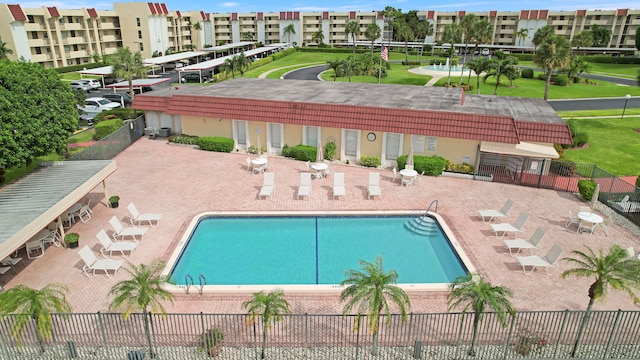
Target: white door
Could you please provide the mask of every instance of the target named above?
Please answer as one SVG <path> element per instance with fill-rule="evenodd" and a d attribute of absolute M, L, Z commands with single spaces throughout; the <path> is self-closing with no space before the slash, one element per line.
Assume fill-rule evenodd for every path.
<path fill-rule="evenodd" d="M 237 148 L 240 149 L 247 150 L 249 145 L 247 136 L 248 132 L 248 122 L 240 120 L 233 120 L 233 138 Z"/>
<path fill-rule="evenodd" d="M 344 129 L 342 139 L 343 139 L 341 148 L 343 149 L 341 155 L 341 161 L 349 160 L 349 162 L 357 162 L 359 155 L 359 135 L 360 131 L 356 130 L 352 130 Z"/>
<path fill-rule="evenodd" d="M 284 136 L 283 131 L 283 124 L 275 123 L 268 123 L 267 128 L 267 151 L 270 153 L 278 154 L 278 155 L 282 153 L 283 140 Z"/>
<path fill-rule="evenodd" d="M 401 147 L 402 147 L 403 135 L 396 133 L 385 133 L 384 139 L 383 150 L 384 151 L 383 158 L 383 164 L 386 166 L 398 166 L 396 161 L 402 150 Z"/>

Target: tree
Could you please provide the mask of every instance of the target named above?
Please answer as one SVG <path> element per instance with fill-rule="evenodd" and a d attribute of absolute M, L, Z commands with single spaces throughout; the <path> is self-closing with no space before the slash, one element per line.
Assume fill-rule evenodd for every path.
<path fill-rule="evenodd" d="M 520 41 L 518 41 L 518 45 L 522 46 L 522 45 L 528 36 L 529 30 L 528 28 L 522 28 L 514 33 L 515 37 Z"/>
<path fill-rule="evenodd" d="M 0 61 L 0 112 L 0 167 L 9 168 L 29 164 L 37 157 L 55 152 L 60 153 L 66 151 L 67 141 L 69 134 L 76 130 L 78 125 L 78 112 L 76 108 L 76 98 L 69 84 L 62 81 L 57 73 L 52 69 L 46 69 L 38 63 L 32 63 L 21 61 L 5 61 Z"/>
<path fill-rule="evenodd" d="M 640 27 L 638 27 L 637 29 L 636 27 L 635 38 L 635 45 L 636 49 L 640 51 Z"/>
<path fill-rule="evenodd" d="M 473 334 L 471 343 L 468 353 L 471 356 L 475 356 L 475 352 L 474 348 L 477 337 L 478 327 L 482 320 L 483 314 L 489 307 L 495 312 L 500 325 L 504 328 L 507 324 L 507 314 L 514 318 L 516 312 L 509 299 L 513 295 L 511 290 L 505 287 L 497 286 L 493 286 L 487 282 L 478 274 L 469 274 L 458 278 L 454 282 L 449 285 L 450 294 L 448 296 L 447 304 L 450 311 L 460 306 L 463 306 L 461 321 L 463 321 L 465 315 L 469 310 L 473 310 Z"/>
<path fill-rule="evenodd" d="M 594 24 L 591 28 L 591 32 L 593 36 L 593 45 L 591 46 L 598 47 L 608 47 L 610 43 L 611 35 L 611 30 L 607 28 L 602 27 L 598 24 Z"/>
<path fill-rule="evenodd" d="M 347 23 L 345 27 L 345 33 L 347 37 L 348 40 L 350 35 L 351 36 L 353 43 L 353 52 L 355 55 L 356 44 L 357 38 L 360 32 L 360 26 L 358 22 L 352 20 Z"/>
<path fill-rule="evenodd" d="M 323 43 L 324 38 L 324 34 L 322 30 L 317 30 L 319 31 L 314 32 L 311 39 L 319 45 Z"/>
<path fill-rule="evenodd" d="M 242 303 L 242 308 L 247 310 L 247 314 L 249 317 L 248 324 L 253 324 L 259 316 L 261 319 L 263 333 L 262 340 L 261 359 L 265 359 L 265 353 L 268 329 L 275 323 L 283 320 L 283 313 L 290 314 L 289 303 L 285 300 L 283 291 L 273 291 L 267 294 L 262 292 L 254 293 L 252 299 L 246 301 Z"/>
<path fill-rule="evenodd" d="M 373 54 L 374 48 L 374 41 L 381 37 L 381 30 L 379 26 L 375 23 L 370 23 L 367 27 L 364 33 L 365 38 L 369 41 L 371 42 L 371 54 Z"/>
<path fill-rule="evenodd" d="M 288 37 L 288 43 L 291 43 L 291 36 L 292 34 L 296 34 L 295 27 L 293 23 L 288 24 L 283 30 L 283 34 L 287 35 Z"/>
<path fill-rule="evenodd" d="M 571 60 L 571 49 L 569 43 L 563 36 L 556 35 L 552 35 L 539 44 L 538 50 L 534 56 L 534 63 L 546 71 L 546 79 L 544 95 L 544 100 L 548 100 L 548 92 L 552 74 L 555 69 L 559 69 L 567 67 Z"/>
<path fill-rule="evenodd" d="M 470 13 L 463 16 L 460 21 L 461 30 L 461 34 L 465 44 L 464 51 L 464 59 L 466 63 L 466 58 L 468 46 L 469 43 L 472 38 L 475 24 L 478 20 L 474 14 Z"/>
<path fill-rule="evenodd" d="M 451 44 L 449 55 L 449 64 L 448 81 L 449 86 L 451 82 L 451 66 L 452 64 L 451 59 L 454 53 L 454 44 L 461 42 L 462 28 L 459 24 L 452 23 L 446 25 L 443 34 L 443 42 Z"/>
<path fill-rule="evenodd" d="M 536 51 L 538 46 L 543 43 L 546 39 L 555 35 L 555 31 L 553 27 L 551 25 L 547 25 L 538 29 L 534 34 L 532 41 L 535 47 L 534 52 Z"/>
<path fill-rule="evenodd" d="M 464 65 L 471 70 L 469 73 L 469 78 L 472 70 L 476 75 L 477 79 L 476 87 L 478 95 L 480 92 L 480 74 L 488 70 L 490 62 L 490 59 L 483 57 L 473 59 Z"/>
<path fill-rule="evenodd" d="M 339 66 L 339 69 L 342 75 L 348 77 L 349 82 L 351 82 L 351 77 L 355 75 L 357 75 L 359 65 L 356 57 L 354 56 L 350 56 L 343 60 L 342 60 Z"/>
<path fill-rule="evenodd" d="M 414 39 L 415 37 L 414 33 L 409 24 L 405 22 L 400 22 L 397 26 L 396 31 L 396 35 L 398 39 L 404 42 L 405 46 L 405 63 L 408 64 L 408 42 Z"/>
<path fill-rule="evenodd" d="M 565 70 L 569 79 L 573 79 L 578 77 L 584 72 L 588 72 L 590 66 L 589 63 L 579 56 L 573 55 L 570 62 L 569 66 Z"/>
<path fill-rule="evenodd" d="M 25 328 L 33 320 L 35 320 L 36 331 L 36 335 L 41 351 L 45 352 L 43 340 L 51 337 L 52 333 L 52 313 L 71 313 L 71 307 L 65 298 L 69 291 L 65 285 L 58 283 L 51 283 L 39 290 L 32 289 L 24 285 L 18 285 L 4 292 L 0 293 L 0 314 L 4 315 L 13 314 L 13 320 L 11 323 L 11 332 L 16 338 L 20 347 Z"/>
<path fill-rule="evenodd" d="M 13 54 L 13 50 L 7 47 L 5 42 L 0 41 L 0 60 L 7 59 L 9 54 L 10 55 Z"/>
<path fill-rule="evenodd" d="M 250 32 L 249 31 L 242 33 L 243 42 L 244 41 L 253 41 L 253 34 Z"/>
<path fill-rule="evenodd" d="M 485 19 L 474 22 L 473 30 L 471 35 L 471 39 L 475 45 L 474 50 L 478 51 L 479 44 L 485 44 L 491 42 L 493 34 L 492 25 Z M 468 73 L 468 79 L 467 83 L 470 83 L 471 72 Z"/>
<path fill-rule="evenodd" d="M 420 59 L 421 59 L 423 52 L 424 48 L 424 44 L 426 37 L 431 37 L 434 33 L 434 28 L 432 23 L 428 21 L 424 20 L 419 22 L 415 31 L 416 35 L 416 36 L 420 41 L 422 45 L 420 49 Z"/>
<path fill-rule="evenodd" d="M 332 61 L 331 60 L 327 61 L 330 70 L 331 68 L 334 72 L 334 82 L 335 82 L 337 77 L 341 75 L 339 73 L 341 66 L 342 61 L 341 59 L 337 59 Z"/>
<path fill-rule="evenodd" d="M 240 54 L 234 56 L 234 57 L 236 64 L 237 69 L 241 76 L 242 77 L 250 65 L 250 61 L 249 60 L 246 56 L 243 50 Z"/>
<path fill-rule="evenodd" d="M 161 275 L 166 263 L 160 259 L 156 259 L 149 265 L 141 264 L 139 267 L 129 263 L 125 270 L 130 276 L 130 279 L 121 281 L 116 284 L 110 289 L 109 296 L 113 296 L 113 300 L 110 306 L 111 311 L 117 309 L 124 310 L 123 316 L 126 321 L 133 310 L 142 310 L 145 333 L 150 356 L 154 358 L 148 314 L 157 313 L 166 316 L 166 311 L 161 301 L 168 301 L 173 305 L 173 294 L 162 288 L 163 285 L 169 282 L 169 275 Z"/>
<path fill-rule="evenodd" d="M 363 260 L 359 261 L 363 271 L 351 270 L 345 270 L 346 279 L 341 282 L 340 286 L 349 285 L 341 292 L 340 300 L 346 303 L 343 309 L 343 316 L 348 314 L 354 309 L 358 309 L 354 326 L 355 331 L 359 330 L 363 316 L 367 317 L 369 331 L 373 339 L 372 355 L 377 354 L 377 343 L 380 317 L 384 311 L 389 326 L 391 319 L 390 301 L 398 307 L 403 321 L 407 321 L 407 312 L 410 308 L 410 301 L 405 291 L 396 286 L 398 275 L 396 270 L 384 271 L 382 257 L 377 256 L 372 264 Z"/>
<path fill-rule="evenodd" d="M 200 48 L 200 35 L 202 28 L 202 24 L 201 26 L 200 22 L 195 22 L 192 27 L 195 31 L 195 47 L 196 49 Z"/>
<path fill-rule="evenodd" d="M 145 77 L 147 72 L 144 66 L 141 53 L 139 51 L 132 53 L 128 46 L 123 48 L 119 48 L 110 58 L 110 62 L 113 68 L 113 74 L 118 78 L 124 78 L 128 83 L 132 100 L 135 96 L 133 88 L 133 79 Z"/>
<path fill-rule="evenodd" d="M 583 47 L 591 47 L 593 44 L 593 33 L 590 31 L 584 31 L 580 33 L 576 35 L 575 35 L 571 41 L 571 45 L 574 47 L 578 48 Z"/>
<path fill-rule="evenodd" d="M 586 311 L 580 326 L 572 352 L 572 357 L 575 357 L 582 334 L 588 322 L 593 305 L 597 301 L 605 301 L 610 286 L 617 290 L 626 292 L 633 300 L 634 304 L 640 303 L 640 299 L 633 291 L 640 288 L 640 260 L 631 258 L 625 249 L 618 245 L 612 245 L 605 254 L 601 248 L 597 254 L 589 247 L 585 245 L 587 252 L 576 250 L 572 251 L 573 256 L 562 259 L 575 267 L 562 272 L 562 277 L 595 278 L 588 291 L 589 301 Z"/>

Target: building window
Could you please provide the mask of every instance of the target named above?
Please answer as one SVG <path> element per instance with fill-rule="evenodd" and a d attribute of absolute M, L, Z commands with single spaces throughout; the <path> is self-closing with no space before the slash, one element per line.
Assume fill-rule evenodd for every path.
<path fill-rule="evenodd" d="M 320 139 L 320 129 L 319 127 L 311 126 L 304 126 L 303 129 L 303 136 L 304 144 L 310 146 L 318 146 Z"/>
<path fill-rule="evenodd" d="M 595 20 L 601 20 L 601 15 L 596 15 L 595 18 Z"/>
<path fill-rule="evenodd" d="M 73 30 L 70 31 L 70 36 L 73 37 L 77 36 L 75 35 L 75 31 Z"/>
<path fill-rule="evenodd" d="M 64 51 L 66 52 L 70 52 L 70 46 L 64 46 Z"/>
<path fill-rule="evenodd" d="M 31 33 L 32 39 L 38 39 L 38 33 L 36 31 L 32 31 Z"/>
<path fill-rule="evenodd" d="M 144 51 L 143 43 L 139 43 L 139 49 L 140 51 Z"/>
<path fill-rule="evenodd" d="M 141 24 L 140 18 L 136 18 L 136 23 L 138 27 L 142 25 Z"/>
<path fill-rule="evenodd" d="M 559 25 L 558 28 L 558 30 L 563 30 L 563 26 L 561 25 Z"/>
<path fill-rule="evenodd" d="M 34 19 L 33 15 L 28 15 L 27 18 L 28 16 L 28 21 L 29 23 L 33 23 L 35 22 Z"/>
<path fill-rule="evenodd" d="M 64 24 L 64 18 L 60 17 L 62 18 L 59 18 L 59 24 L 62 24 L 60 25 Z"/>
<path fill-rule="evenodd" d="M 70 16 L 67 17 L 67 22 L 69 23 L 73 23 L 73 18 Z"/>
<path fill-rule="evenodd" d="M 104 17 L 101 18 L 102 23 L 106 23 L 107 21 L 108 20 Z"/>
<path fill-rule="evenodd" d="M 67 33 L 66 31 L 62 31 L 61 33 L 61 37 L 64 39 L 65 38 L 67 38 Z"/>
<path fill-rule="evenodd" d="M 36 47 L 35 49 L 35 53 L 38 54 L 42 54 L 41 49 L 40 47 Z"/>
<path fill-rule="evenodd" d="M 138 39 L 142 39 L 142 33 L 139 29 L 138 34 Z"/>
<path fill-rule="evenodd" d="M 559 20 L 565 20 L 565 16 L 561 16 L 560 15 Z"/>

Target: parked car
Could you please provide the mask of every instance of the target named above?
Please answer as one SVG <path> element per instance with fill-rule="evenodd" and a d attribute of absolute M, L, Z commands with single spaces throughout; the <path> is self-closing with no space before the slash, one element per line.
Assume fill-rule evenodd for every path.
<path fill-rule="evenodd" d="M 209 81 L 209 77 L 207 75 L 203 74 L 202 73 L 202 77 L 200 75 L 199 73 L 195 73 L 191 72 L 192 73 L 183 73 L 182 76 L 182 82 L 186 83 L 193 82 L 197 83 L 202 82 L 205 82 Z M 202 78 L 202 80 L 201 82 L 201 78 Z"/>
<path fill-rule="evenodd" d="M 89 92 L 91 90 L 91 86 L 89 85 L 88 81 L 84 80 L 78 80 L 70 82 L 71 88 L 74 90 L 81 90 L 87 92 Z"/>
<path fill-rule="evenodd" d="M 99 80 L 95 79 L 86 79 L 88 83 L 91 88 L 91 90 L 96 90 L 102 88 L 102 84 Z"/>
<path fill-rule="evenodd" d="M 118 78 L 111 76 L 109 76 L 104 78 L 104 84 L 107 85 L 122 82 L 126 80 L 123 78 Z"/>
<path fill-rule="evenodd" d="M 80 119 L 81 124 L 85 124 L 90 126 L 94 124 L 93 120 L 94 120 L 95 113 L 89 113 L 82 111 L 80 111 L 79 119 Z"/>
<path fill-rule="evenodd" d="M 141 87 L 134 87 L 134 94 L 138 94 L 151 91 L 155 90 L 152 87 L 148 86 L 143 86 Z M 130 92 L 128 90 L 127 94 L 130 96 Z"/>
<path fill-rule="evenodd" d="M 94 97 L 85 99 L 85 105 L 79 109 L 88 113 L 98 113 L 107 110 L 111 110 L 122 106 L 118 103 L 113 102 L 105 98 L 101 97 Z"/>
<path fill-rule="evenodd" d="M 104 94 L 103 97 L 111 101 L 119 104 L 123 107 L 127 107 L 131 105 L 132 101 L 129 95 L 121 93 L 110 93 L 108 94 Z"/>
<path fill-rule="evenodd" d="M 484 48 L 483 50 L 482 48 L 481 55 L 486 56 L 490 55 L 490 50 L 488 48 Z"/>

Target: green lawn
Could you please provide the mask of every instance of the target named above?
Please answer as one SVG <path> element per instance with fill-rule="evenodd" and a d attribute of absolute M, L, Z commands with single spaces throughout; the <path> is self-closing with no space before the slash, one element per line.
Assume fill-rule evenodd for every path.
<path fill-rule="evenodd" d="M 607 171 L 620 176 L 640 174 L 640 161 L 637 160 L 640 153 L 640 117 L 628 118 L 623 119 L 617 118 L 602 118 L 571 120 L 575 122 L 576 132 L 586 132 L 589 136 L 588 145 L 581 149 L 565 149 L 566 158 L 571 161 L 584 163 L 595 164 Z"/>
<path fill-rule="evenodd" d="M 615 117 L 620 118 L 622 115 L 622 108 L 618 109 L 592 110 L 563 111 L 558 111 L 557 114 L 561 117 L 565 119 L 585 117 Z M 625 112 L 625 117 L 630 116 L 636 115 L 640 115 L 640 108 L 627 108 Z"/>
<path fill-rule="evenodd" d="M 594 63 L 589 63 L 589 69 L 588 74 L 594 74 L 611 76 L 624 78 L 628 78 L 635 79 L 639 70 L 640 70 L 640 65 L 636 64 L 616 64 Z M 519 61 L 518 65 L 528 67 L 537 67 L 533 61 Z"/>
<path fill-rule="evenodd" d="M 69 144 L 74 143 L 82 143 L 92 141 L 95 134 L 95 130 L 93 129 L 89 129 L 89 130 L 78 132 L 70 137 L 69 136 L 68 142 Z"/>
<path fill-rule="evenodd" d="M 415 74 L 408 71 L 408 67 L 398 64 L 392 64 L 387 77 L 381 79 L 380 83 L 387 84 L 391 84 L 412 85 L 423 86 L 433 77 L 431 76 Z M 351 81 L 353 82 L 374 83 L 378 83 L 378 78 L 374 76 L 352 76 Z M 334 81 L 333 74 L 334 76 L 334 70 L 328 70 L 321 75 L 322 79 L 326 81 Z M 338 82 L 349 82 L 349 77 L 341 77 L 334 80 Z"/>

